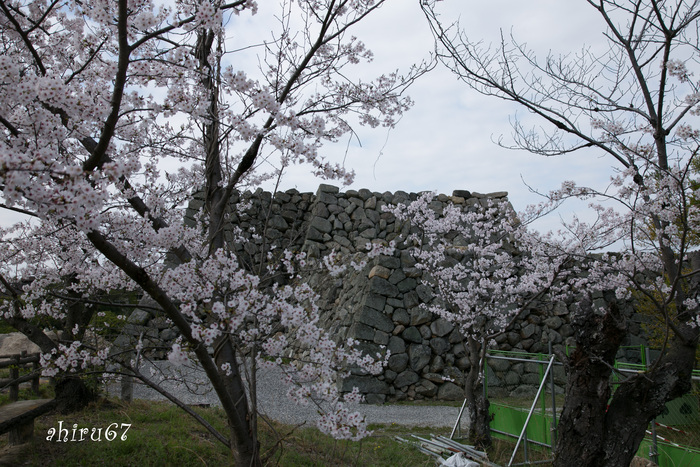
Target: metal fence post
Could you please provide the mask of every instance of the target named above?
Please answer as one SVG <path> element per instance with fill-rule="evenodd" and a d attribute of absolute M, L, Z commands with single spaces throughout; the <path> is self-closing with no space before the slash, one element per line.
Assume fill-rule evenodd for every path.
<path fill-rule="evenodd" d="M 552 452 L 554 452 L 556 444 L 557 430 L 557 423 L 555 383 L 554 376 L 554 370 L 552 369 L 549 373 L 550 382 L 550 386 L 552 405 L 552 425 L 550 430 L 551 432 L 551 440 Z M 552 343 L 550 339 L 548 346 L 549 354 L 551 358 L 553 355 Z"/>
<path fill-rule="evenodd" d="M 656 429 L 656 424 L 655 419 L 651 419 L 652 444 L 650 447 L 649 459 L 658 465 L 659 460 L 658 457 L 658 449 Z M 645 371 L 647 370 L 650 362 L 650 353 L 648 348 L 644 348 L 643 344 L 642 344 L 644 352 L 644 363 Z"/>

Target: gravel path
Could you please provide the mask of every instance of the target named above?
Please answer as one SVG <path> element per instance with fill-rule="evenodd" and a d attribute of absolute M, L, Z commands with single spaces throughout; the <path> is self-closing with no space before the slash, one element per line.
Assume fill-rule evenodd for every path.
<path fill-rule="evenodd" d="M 387 404 L 381 405 L 358 404 L 357 409 L 365 415 L 368 423 L 389 425 L 394 424 L 405 426 L 446 427 L 452 428 L 457 419 L 460 407 L 446 406 L 416 406 Z M 319 416 L 315 404 L 304 406 L 289 401 L 286 396 L 286 388 L 281 379 L 281 370 L 277 369 L 259 371 L 258 380 L 259 411 L 277 421 L 288 424 L 300 424 L 305 422 L 309 425 L 314 425 Z M 220 401 L 201 370 L 178 368 L 175 372 L 171 364 L 167 361 L 156 363 L 159 372 L 163 373 L 167 378 L 160 385 L 188 404 L 220 405 Z M 133 392 L 133 399 L 162 400 L 166 398 L 150 388 L 135 382 Z M 114 395 L 119 395 L 118 385 L 112 385 L 108 391 Z M 147 375 L 151 373 L 150 367 L 142 367 L 142 372 Z M 465 419 L 461 425 L 465 429 Z M 183 379 L 187 384 L 182 384 Z"/>
<path fill-rule="evenodd" d="M 459 412 L 459 407 L 441 406 L 378 405 L 360 404 L 357 409 L 365 415 L 368 423 L 389 425 L 393 423 L 404 426 L 453 427 Z M 295 404 L 287 399 L 285 386 L 281 380 L 281 370 L 261 370 L 258 375 L 259 411 L 277 421 L 288 424 L 300 424 L 305 422 L 313 426 L 319 417 L 316 405 L 311 404 L 304 406 Z M 155 362 L 157 371 L 170 378 L 163 381 L 162 386 L 187 404 L 221 405 L 202 370 L 178 368 L 176 372 L 168 361 Z M 17 353 L 21 350 L 36 351 L 26 337 L 18 332 L 6 335 L 0 335 L 0 355 L 4 354 Z M 165 400 L 165 397 L 150 388 L 134 382 L 134 399 Z M 120 396 L 119 384 L 113 384 L 107 389 L 110 394 Z M 145 366 L 141 369 L 144 374 L 149 375 L 151 368 Z M 464 418 L 461 427 L 466 430 Z"/>

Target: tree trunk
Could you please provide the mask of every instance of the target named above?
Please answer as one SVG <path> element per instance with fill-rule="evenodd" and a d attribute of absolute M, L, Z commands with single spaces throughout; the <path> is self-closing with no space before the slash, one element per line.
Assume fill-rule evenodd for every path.
<path fill-rule="evenodd" d="M 619 313 L 616 305 L 612 303 L 607 313 L 601 315 L 594 313 L 590 302 L 583 302 L 580 307 L 580 314 L 574 323 L 577 346 L 567 363 L 567 373 L 566 398 L 557 430 L 557 440 L 554 458 L 554 466 L 567 467 L 575 465 L 581 467 L 600 466 L 601 451 L 604 440 L 604 431 L 606 408 L 611 393 L 609 382 L 616 354 L 626 333 L 626 325 Z"/>
<path fill-rule="evenodd" d="M 683 333 L 687 339 L 683 340 L 677 338 L 672 341 L 669 348 L 652 367 L 647 373 L 634 376 L 629 382 L 620 386 L 614 394 L 606 416 L 606 436 L 603 446 L 605 466 L 629 465 L 645 435 L 645 431 L 652 419 L 663 413 L 667 402 L 683 395 L 691 390 L 691 379 L 695 358 L 695 352 L 698 330 L 692 327 L 685 327 Z"/>
<path fill-rule="evenodd" d="M 55 399 L 57 403 L 56 409 L 63 414 L 71 413 L 83 409 L 91 402 L 97 400 L 97 394 L 95 390 L 89 387 L 84 379 L 76 376 L 65 376 L 58 378 L 54 386 L 55 392 Z"/>
<path fill-rule="evenodd" d="M 648 372 L 634 376 L 620 385 L 611 399 L 610 379 L 617 351 L 626 333 L 625 323 L 615 304 L 611 303 L 607 312 L 603 315 L 595 314 L 587 301 L 581 304 L 581 315 L 575 323 L 577 346 L 567 363 L 568 376 L 565 403 L 557 430 L 558 436 L 554 459 L 554 467 L 613 467 L 628 466 L 634 457 L 650 421 L 663 412 L 667 402 L 687 392 L 690 388 L 691 371 L 695 358 L 695 347 L 698 332 L 694 328 L 684 327 L 686 340 L 674 339 L 666 353 L 653 366 Z"/>
<path fill-rule="evenodd" d="M 484 393 L 483 363 L 482 354 L 475 338 L 468 337 L 470 365 L 470 369 L 465 382 L 465 393 L 466 405 L 470 416 L 469 427 L 469 440 L 476 446 L 480 448 L 487 448 L 491 446 L 492 442 L 490 428 L 490 417 L 489 408 L 490 404 Z"/>
<path fill-rule="evenodd" d="M 230 444 L 236 461 L 236 465 L 253 467 L 262 466 L 258 441 L 253 418 L 257 416 L 254 410 L 250 411 L 244 385 L 237 361 L 236 351 L 228 336 L 224 336 L 217 341 L 216 346 L 215 360 L 217 368 L 221 368 L 224 363 L 230 364 L 230 374 L 221 373 L 226 389 L 233 401 L 235 408 L 235 413 L 227 413 L 228 422 L 234 443 Z"/>

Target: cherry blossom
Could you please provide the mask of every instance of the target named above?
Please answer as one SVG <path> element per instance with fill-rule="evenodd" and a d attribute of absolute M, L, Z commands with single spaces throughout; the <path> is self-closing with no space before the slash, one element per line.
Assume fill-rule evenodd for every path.
<path fill-rule="evenodd" d="M 284 253 L 280 264 L 261 264 L 256 275 L 229 252 L 221 228 L 235 212 L 226 210 L 234 190 L 280 175 L 289 164 L 307 164 L 313 173 L 350 182 L 353 169 L 321 157 L 321 147 L 353 134 L 353 125 L 393 126 L 412 103 L 404 90 L 433 65 L 423 63 L 403 73 L 393 71 L 372 79 L 349 81 L 343 69 L 372 59 L 371 53 L 350 31 L 385 1 L 287 1 L 280 5 L 280 18 L 294 17 L 296 21 L 281 21 L 273 34 L 260 27 L 261 37 L 250 41 L 265 47 L 227 51 L 227 41 L 242 21 L 255 21 L 256 1 L 180 1 L 171 6 L 147 0 L 49 2 L 23 0 L 1 8 L 0 103 L 0 183 L 2 208 L 29 218 L 1 230 L 0 276 L 3 292 L 0 313 L 19 326 L 31 326 L 30 320 L 45 315 L 66 324 L 66 344 L 43 340 L 46 371 L 54 375 L 114 364 L 120 357 L 88 344 L 84 336 L 111 325 L 93 313 L 115 293 L 149 296 L 182 336 L 167 354 L 172 364 L 201 364 L 234 424 L 247 419 L 247 399 L 229 389 L 242 383 L 237 355 L 248 355 L 258 366 L 288 358 L 290 350 L 304 349 L 308 358 L 296 368 L 286 368 L 291 381 L 302 393 L 332 400 L 335 413 L 323 422 L 324 429 L 345 438 L 366 435 L 359 416 L 345 411 L 333 380 L 350 364 L 376 373 L 386 356 L 364 356 L 353 349 L 354 343 L 335 343 L 319 326 L 315 291 L 293 280 L 298 268 L 323 267 L 296 252 Z M 259 460 L 255 441 L 244 437 L 229 442 L 236 452 L 255 465 Z M 119 362 L 136 376 L 148 380 L 136 368 L 148 349 L 143 341 Z M 207 204 L 188 225 L 183 219 L 194 192 L 204 190 Z M 257 49 L 260 68 L 240 69 L 241 55 Z M 287 286 L 263 280 L 264 272 L 290 277 Z M 294 343 L 278 334 L 281 328 L 295 335 Z M 77 316 L 86 321 L 77 328 L 69 325 Z M 225 348 L 228 355 L 208 353 L 211 348 Z"/>

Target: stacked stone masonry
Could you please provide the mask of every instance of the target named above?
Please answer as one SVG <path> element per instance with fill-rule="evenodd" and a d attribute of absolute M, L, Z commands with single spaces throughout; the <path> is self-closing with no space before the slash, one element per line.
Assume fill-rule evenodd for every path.
<path fill-rule="evenodd" d="M 343 263 L 368 261 L 362 270 L 348 269 L 337 277 L 315 270 L 302 276 L 321 295 L 322 323 L 341 342 L 350 338 L 358 340 L 362 350 L 373 355 L 392 352 L 383 375 L 352 374 L 341 383 L 345 391 L 357 386 L 371 404 L 391 400 L 409 400 L 428 399 L 459 400 L 463 398 L 462 382 L 470 364 L 460 332 L 449 322 L 432 314 L 422 306 L 438 299 L 430 286 L 423 282 L 421 272 L 402 240 L 410 233 L 418 232 L 419 226 L 399 222 L 382 207 L 415 200 L 420 194 L 403 192 L 341 191 L 335 186 L 321 185 L 315 194 L 290 190 L 273 194 L 261 190 L 236 194 L 232 200 L 229 230 L 230 245 L 245 264 L 252 268 L 263 260 L 269 251 L 287 249 L 306 252 L 310 258 L 319 258 L 334 251 Z M 569 322 L 571 303 L 542 304 L 523 314 L 522 319 L 497 339 L 498 349 L 538 353 L 547 352 L 550 342 L 558 351 L 573 343 L 573 330 Z M 488 372 L 489 390 L 506 395 L 521 396 L 533 393 L 540 378 L 540 365 L 490 360 Z M 431 206 L 439 213 L 448 202 L 469 209 L 492 198 L 507 198 L 507 192 L 482 194 L 459 190 L 451 196 L 438 195 Z M 396 240 L 394 255 L 367 259 L 367 243 L 387 243 Z M 190 205 L 188 212 L 190 220 L 203 203 L 198 200 Z M 160 338 L 174 338 L 172 330 L 159 326 Z M 638 325 L 631 330 L 633 335 L 639 334 Z M 138 313 L 140 326 L 146 323 Z"/>

